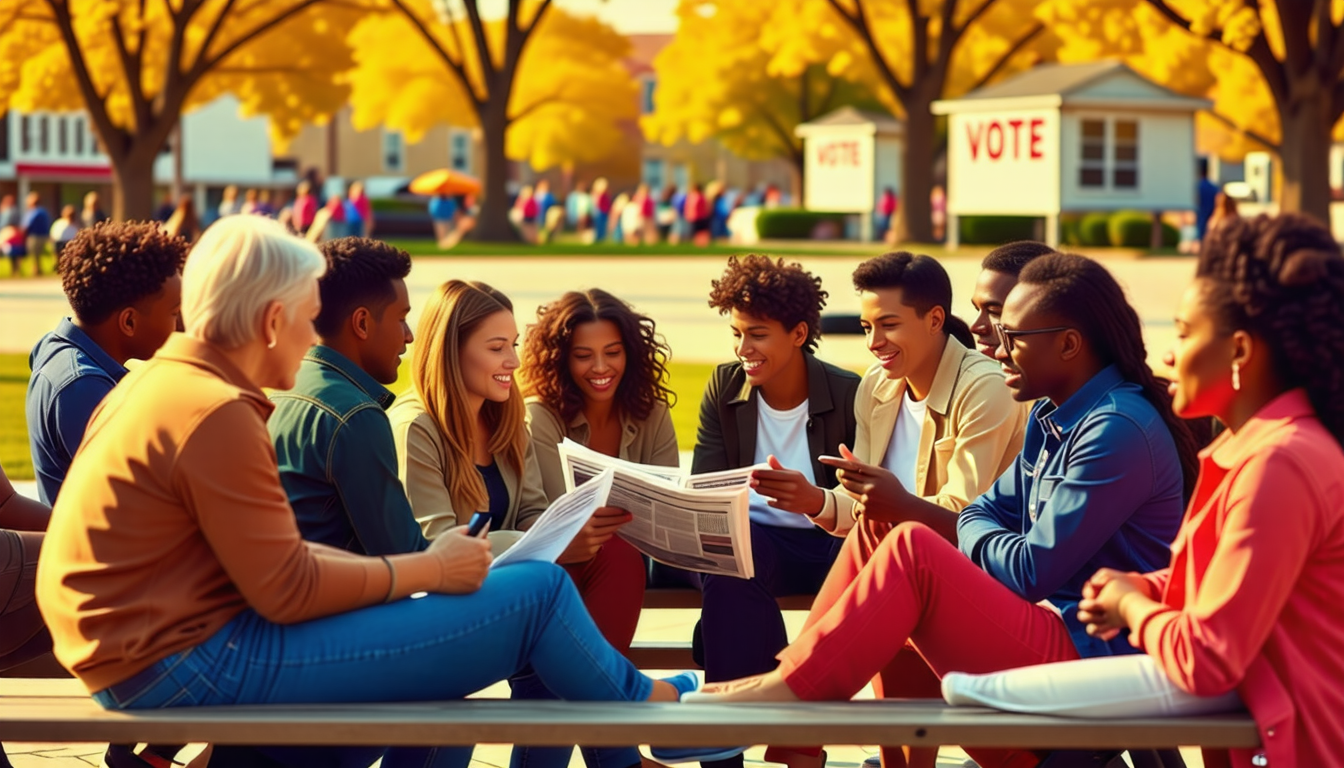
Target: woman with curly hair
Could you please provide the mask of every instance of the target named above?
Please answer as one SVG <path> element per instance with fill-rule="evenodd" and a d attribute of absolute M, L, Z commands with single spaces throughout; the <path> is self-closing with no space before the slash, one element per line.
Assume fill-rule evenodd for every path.
<path fill-rule="evenodd" d="M 528 329 L 519 372 L 534 446 L 547 498 L 557 498 L 567 488 L 558 449 L 566 437 L 599 452 L 628 461 L 673 467 L 679 464 L 678 446 L 669 408 L 673 395 L 665 386 L 670 351 L 656 331 L 654 321 L 606 291 L 594 288 L 585 292 L 569 292 L 538 310 L 537 322 Z M 604 507 L 579 536 L 588 542 L 589 557 L 565 565 L 600 631 L 621 652 L 629 650 L 641 612 L 646 578 L 641 554 L 614 533 L 631 518 L 624 510 Z M 637 748 L 582 749 L 589 768 L 636 765 L 642 761 Z M 527 766 L 567 765 L 572 750 L 532 748 L 526 754 Z M 542 688 L 532 698 L 550 697 Z M 524 683 L 515 683 L 515 697 Z"/>
<path fill-rule="evenodd" d="M 1058 664 L 988 676 L 948 675 L 943 686 L 948 702 L 1087 717 L 1164 716 L 1248 708 L 1259 728 L 1264 757 L 1270 766 L 1337 765 L 1344 754 L 1344 622 L 1338 608 L 1344 601 L 1344 372 L 1344 259 L 1330 231 L 1305 216 L 1286 215 L 1234 221 L 1210 230 L 1200 254 L 1196 280 L 1185 292 L 1176 320 L 1178 344 L 1167 360 L 1176 370 L 1173 410 L 1180 417 L 1216 416 L 1228 429 L 1202 454 L 1199 479 L 1168 568 L 1145 574 L 1101 569 L 1088 582 L 1078 615 L 1091 635 L 1108 639 L 1124 633 L 1144 655 Z M 1233 765 L 1265 765 L 1251 749 L 1232 753 Z"/>
<path fill-rule="evenodd" d="M 756 254 L 730 258 L 723 276 L 712 282 L 708 305 L 729 317 L 737 361 L 717 366 L 703 397 L 692 469 L 698 474 L 768 463 L 775 469 L 798 470 L 808 482 L 827 489 L 836 487 L 836 471 L 818 462 L 819 455 L 836 453 L 841 444 L 852 445 L 856 428 L 854 406 L 860 376 L 817 359 L 813 353 L 820 337 L 820 315 L 828 297 L 819 279 L 797 264 Z M 775 655 L 788 644 L 777 596 L 815 593 L 823 582 L 843 542 L 815 525 L 809 517 L 785 510 L 753 491 L 750 499 L 751 541 L 755 575 L 750 579 L 692 573 L 703 594 L 701 620 L 696 629 L 707 681 L 725 680 L 768 672 L 777 666 Z M 741 750 L 727 750 L 720 764 L 726 768 L 742 765 Z M 653 752 L 658 759 L 682 759 L 674 750 Z"/>

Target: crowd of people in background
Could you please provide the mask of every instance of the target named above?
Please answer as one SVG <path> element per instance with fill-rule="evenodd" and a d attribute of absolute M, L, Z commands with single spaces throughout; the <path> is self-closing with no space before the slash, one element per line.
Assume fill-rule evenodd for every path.
<path fill-rule="evenodd" d="M 43 204 L 41 193 L 31 190 L 24 197 L 23 208 L 18 207 L 15 194 L 0 195 L 0 251 L 8 258 L 13 276 L 21 273 L 22 263 L 26 257 L 31 260 L 33 275 L 42 275 L 42 259 L 50 243 L 54 257 L 71 241 L 80 229 L 89 227 L 108 218 L 101 207 L 97 192 L 89 192 L 84 196 L 82 209 L 70 204 L 60 206 L 60 217 L 53 220 L 49 211 Z"/>
<path fill-rule="evenodd" d="M 775 184 L 761 184 L 746 193 L 717 180 L 680 186 L 670 183 L 660 190 L 641 182 L 633 190 L 614 192 L 607 179 L 599 177 L 590 183 L 580 182 L 562 199 L 555 197 L 546 179 L 521 187 L 511 206 L 510 218 L 526 243 L 551 243 L 560 231 L 573 232 L 582 244 L 611 243 L 633 245 L 692 243 L 701 246 L 731 237 L 730 216 L 740 207 L 776 208 L 786 203 L 786 195 Z"/>

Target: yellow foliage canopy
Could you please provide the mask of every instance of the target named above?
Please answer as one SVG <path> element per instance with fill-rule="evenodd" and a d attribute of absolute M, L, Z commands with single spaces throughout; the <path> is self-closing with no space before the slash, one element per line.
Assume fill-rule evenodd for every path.
<path fill-rule="evenodd" d="M 203 0 L 196 2 L 147 1 L 133 0 L 69 0 L 69 12 L 80 55 L 113 126 L 134 133 L 138 120 L 158 115 L 173 86 L 168 64 L 177 51 L 176 83 L 189 87 L 182 109 L 198 107 L 229 91 L 239 97 L 245 114 L 268 113 L 274 138 L 283 144 L 308 122 L 325 120 L 347 100 L 348 88 L 338 77 L 353 64 L 345 33 L 364 11 L 354 2 L 333 3 L 302 0 Z M 0 0 L 0 106 L 28 111 L 59 111 L 87 109 L 71 56 L 54 22 L 56 12 L 47 2 L 36 0 Z M 137 99 L 150 111 L 137 115 Z"/>
<path fill-rule="evenodd" d="M 623 63 L 631 48 L 627 39 L 596 18 L 573 15 L 552 6 L 538 23 L 523 52 L 508 104 L 507 156 L 512 159 L 529 162 L 537 170 L 601 160 L 623 144 L 620 122 L 637 117 L 638 87 Z M 471 99 L 432 47 L 402 14 L 367 16 L 351 31 L 350 39 L 357 65 L 349 77 L 354 126 L 361 129 L 383 124 L 402 131 L 412 143 L 437 124 L 479 127 L 481 120 Z M 406 4 L 425 24 L 441 47 L 463 63 L 478 99 L 494 98 L 480 73 L 474 39 L 466 19 L 439 17 L 429 0 L 415 0 Z M 486 22 L 486 41 L 496 66 L 503 59 L 504 25 L 502 21 Z M 525 18 L 535 11 L 523 10 Z"/>
<path fill-rule="evenodd" d="M 822 65 L 813 64 L 789 73 L 770 66 L 777 46 L 788 43 L 776 31 L 790 3 L 773 0 L 682 0 L 678 8 L 680 23 L 674 40 L 659 54 L 655 62 L 658 79 L 654 113 L 641 119 L 646 138 L 669 145 L 683 139 L 695 144 L 716 137 L 733 153 L 748 159 L 801 157 L 801 144 L 792 131 L 799 124 L 842 105 L 874 101 L 867 91 L 856 83 L 828 73 Z"/>

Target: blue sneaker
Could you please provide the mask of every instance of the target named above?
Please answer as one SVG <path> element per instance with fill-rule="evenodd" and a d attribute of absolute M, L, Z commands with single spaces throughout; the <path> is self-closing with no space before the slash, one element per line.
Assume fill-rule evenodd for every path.
<path fill-rule="evenodd" d="M 707 762 L 732 758 L 745 753 L 746 747 L 651 747 L 650 752 L 653 758 L 662 763 L 673 764 L 693 762 Z M 701 687 L 698 673 L 688 671 L 662 680 L 672 685 L 678 690 L 680 699 L 685 700 Z"/>

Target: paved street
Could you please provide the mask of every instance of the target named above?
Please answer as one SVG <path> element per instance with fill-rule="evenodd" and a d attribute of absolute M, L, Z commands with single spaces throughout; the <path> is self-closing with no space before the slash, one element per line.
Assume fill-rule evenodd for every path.
<path fill-rule="evenodd" d="M 673 349 L 675 359 L 690 362 L 719 362 L 732 358 L 731 336 L 721 318 L 705 304 L 711 282 L 723 269 L 726 257 L 419 257 L 410 276 L 413 324 L 430 291 L 450 277 L 485 281 L 505 291 L 514 300 L 521 325 L 533 318 L 536 307 L 568 289 L 602 287 L 630 302 L 654 318 Z M 1193 260 L 1188 258 L 1101 258 L 1126 288 L 1145 326 L 1151 359 L 1157 364 L 1172 337 L 1171 320 L 1179 296 L 1193 273 Z M 34 342 L 70 311 L 57 280 L 53 279 L 0 281 L 0 352 L 28 352 Z M 849 277 L 861 256 L 828 256 L 797 259 L 821 278 L 830 295 L 827 312 L 857 312 L 857 301 Z M 956 313 L 967 319 L 972 315 L 969 300 L 983 250 L 966 249 L 967 256 L 948 259 L 944 262 L 952 278 Z M 821 355 L 838 364 L 865 368 L 871 359 L 859 337 L 836 337 L 823 342 Z"/>

